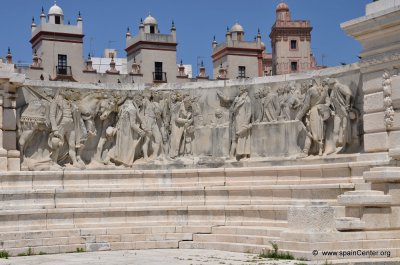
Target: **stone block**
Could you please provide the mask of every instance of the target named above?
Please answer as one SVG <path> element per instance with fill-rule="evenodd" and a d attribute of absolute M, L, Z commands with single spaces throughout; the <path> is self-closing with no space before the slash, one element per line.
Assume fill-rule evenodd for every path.
<path fill-rule="evenodd" d="M 346 192 L 342 195 L 338 196 L 338 202 L 340 205 L 354 207 L 390 207 L 393 198 L 389 195 L 385 195 L 383 191 L 361 190 L 356 191 L 350 191 Z"/>
<path fill-rule="evenodd" d="M 1 157 L 0 155 L 0 171 L 7 171 L 8 169 L 8 161 L 7 157 Z"/>
<path fill-rule="evenodd" d="M 362 80 L 363 84 L 362 89 L 364 93 L 365 94 L 369 94 L 381 91 L 383 90 L 382 85 L 382 76 L 384 72 L 382 71 L 376 71 L 374 72 L 364 73 L 362 76 Z"/>
<path fill-rule="evenodd" d="M 3 131 L 3 148 L 7 150 L 16 150 L 17 148 L 17 135 L 15 131 Z"/>
<path fill-rule="evenodd" d="M 400 107 L 400 76 L 396 76 L 398 77 L 392 77 L 392 94 L 391 96 L 392 100 L 392 104 L 395 109 L 399 109 Z"/>
<path fill-rule="evenodd" d="M 15 131 L 17 127 L 16 126 L 16 110 L 14 109 L 3 109 L 3 130 Z"/>
<path fill-rule="evenodd" d="M 16 101 L 15 94 L 10 93 L 6 93 L 8 94 L 5 94 L 4 98 L 3 103 L 4 108 L 11 108 L 15 109 L 16 107 Z"/>
<path fill-rule="evenodd" d="M 383 92 L 378 92 L 376 93 L 375 93 L 367 95 L 364 96 L 364 112 L 366 113 L 370 113 L 384 111 L 385 109 L 384 103 L 383 100 L 384 99 Z"/>
<path fill-rule="evenodd" d="M 336 219 L 336 227 L 338 231 L 346 231 L 363 230 L 365 227 L 365 222 L 360 220 L 359 218 L 347 217 L 343 217 L 345 218 L 340 218 Z"/>
<path fill-rule="evenodd" d="M 372 208 L 366 207 L 368 208 L 364 208 L 363 213 L 361 220 L 361 221 L 365 222 L 365 229 L 373 230 L 378 229 L 389 229 L 391 226 L 390 221 L 391 213 L 391 209 L 389 208 L 376 208 L 370 207 Z"/>
<path fill-rule="evenodd" d="M 121 242 L 130 242 L 141 241 L 145 241 L 146 239 L 146 234 L 122 234 L 121 237 Z"/>
<path fill-rule="evenodd" d="M 288 210 L 288 229 L 292 231 L 299 231 L 321 233 L 327 233 L 332 232 L 336 230 L 335 218 L 334 213 L 334 208 L 330 207 L 325 203 L 312 203 L 307 205 L 291 206 Z"/>
<path fill-rule="evenodd" d="M 397 146 L 398 147 L 400 147 L 400 131 L 390 131 L 389 134 L 389 144 L 390 148 L 393 148 Z"/>
<path fill-rule="evenodd" d="M 389 140 L 388 133 L 386 132 L 380 132 L 382 133 L 377 133 L 365 134 L 364 137 L 364 146 L 365 152 L 380 152 L 387 151 L 389 147 Z"/>
<path fill-rule="evenodd" d="M 366 133 L 370 133 L 381 132 L 386 131 L 386 126 L 384 122 L 384 116 L 385 116 L 384 112 L 376 112 L 378 113 L 365 114 L 363 118 L 364 120 L 364 130 Z"/>
<path fill-rule="evenodd" d="M 96 242 L 120 242 L 121 240 L 121 235 L 97 235 L 96 238 Z"/>
<path fill-rule="evenodd" d="M 283 121 L 281 122 L 270 123 L 266 122 L 253 124 L 251 142 L 251 157 L 285 157 L 298 155 L 304 146 L 305 134 L 305 127 L 300 121 Z M 272 142 L 271 139 L 275 139 Z"/>
<path fill-rule="evenodd" d="M 20 152 L 17 150 L 9 150 L 7 154 L 8 158 L 7 167 L 8 171 L 20 171 L 21 160 L 20 157 Z"/>
<path fill-rule="evenodd" d="M 129 250 L 133 249 L 133 245 L 132 242 L 112 242 L 111 245 L 111 250 L 115 251 L 118 250 Z"/>
<path fill-rule="evenodd" d="M 85 246 L 87 252 L 102 251 L 106 251 L 111 250 L 111 246 L 110 243 L 106 242 L 102 243 L 86 243 Z"/>

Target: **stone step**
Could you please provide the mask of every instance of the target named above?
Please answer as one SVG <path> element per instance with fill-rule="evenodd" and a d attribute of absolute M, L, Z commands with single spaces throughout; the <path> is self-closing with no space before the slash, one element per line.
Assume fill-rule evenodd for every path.
<path fill-rule="evenodd" d="M 346 184 L 331 184 L 263 186 L 254 187 L 240 186 L 228 186 L 208 187 L 199 189 L 195 187 L 183 189 L 169 188 L 162 188 L 141 190 L 127 189 L 107 189 L 89 188 L 64 190 L 60 189 L 20 190 L 7 190 L 0 191 L 0 209 L 4 210 L 9 209 L 52 208 L 74 207 L 78 208 L 82 207 L 86 208 L 95 207 L 108 207 L 110 206 L 121 207 L 161 205 L 218 205 L 241 204 L 245 205 L 254 204 L 291 204 L 295 201 L 300 203 L 304 200 L 322 200 L 335 205 L 337 196 L 346 191 L 350 191 L 354 189 L 354 184 L 348 183 Z"/>
<path fill-rule="evenodd" d="M 387 165 L 389 161 L 381 161 L 377 162 L 369 161 L 362 161 L 358 162 L 328 163 L 325 164 L 259 167 L 223 168 L 212 168 L 160 170 L 99 170 L 73 171 L 47 172 L 4 172 L 0 180 L 0 188 L 3 189 L 31 189 L 48 187 L 53 188 L 86 187 L 152 187 L 156 186 L 165 187 L 202 185 L 206 186 L 213 185 L 230 185 L 230 183 L 246 182 L 254 184 L 260 182 L 267 181 L 271 184 L 284 183 L 290 181 L 285 184 L 298 184 L 306 181 L 306 185 L 311 181 L 318 181 L 318 183 L 327 183 L 323 181 L 335 180 L 337 182 L 353 182 L 361 179 L 363 172 L 368 171 L 372 166 Z"/>
<path fill-rule="evenodd" d="M 163 220 L 155 221 L 135 221 L 123 222 L 123 220 L 106 223 L 82 223 L 78 225 L 64 224 L 66 223 L 48 225 L 30 224 L 25 224 L 24 226 L 20 226 L 17 224 L 12 225 L 0 226 L 0 232 L 12 232 L 10 233 L 19 232 L 25 233 L 33 231 L 54 230 L 63 230 L 78 229 L 90 231 L 100 230 L 101 231 L 105 229 L 125 227 L 138 227 L 138 229 L 144 227 L 155 227 L 159 226 L 166 227 L 182 227 L 182 232 L 205 233 L 211 233 L 211 226 L 232 226 L 255 227 L 259 227 L 261 226 L 271 228 L 283 228 L 287 227 L 287 220 L 264 220 L 260 221 L 259 220 L 251 221 L 253 220 L 245 221 L 235 221 L 227 220 L 226 222 L 220 221 L 206 222 L 201 220 L 197 221 L 186 222 L 162 221 Z M 194 227 L 198 227 L 204 229 L 199 231 L 195 230 L 190 230 Z"/>
<path fill-rule="evenodd" d="M 346 192 L 342 195 L 338 196 L 338 200 L 339 204 L 348 207 L 390 207 L 392 200 L 392 195 L 385 195 L 383 191 L 367 190 L 358 190 L 356 191 L 350 191 Z"/>
<path fill-rule="evenodd" d="M 293 199 L 291 200 L 233 200 L 227 201 L 223 200 L 217 201 L 185 201 L 181 202 L 164 200 L 164 201 L 149 202 L 149 201 L 126 202 L 120 201 L 112 202 L 86 203 L 88 202 L 72 203 L 58 203 L 55 205 L 51 203 L 40 203 L 24 204 L 20 206 L 11 203 L 14 201 L 12 201 L 6 204 L 0 202 L 0 210 L 4 210 L 8 211 L 12 210 L 31 209 L 52 209 L 89 208 L 96 208 L 119 207 L 127 207 L 131 208 L 135 207 L 154 206 L 172 206 L 181 207 L 186 205 L 189 206 L 203 206 L 201 205 L 212 206 L 237 205 L 269 206 L 290 205 L 304 204 L 314 200 L 305 200 Z M 331 206 L 335 207 L 339 206 L 337 200 L 315 200 L 319 202 L 324 202 Z"/>
<path fill-rule="evenodd" d="M 217 242 L 196 242 L 186 241 L 183 241 L 179 242 L 179 248 L 184 249 L 201 249 L 218 250 L 232 252 L 250 253 L 255 254 L 260 254 L 265 252 L 270 249 L 271 249 L 271 245 L 263 245 L 249 244 L 239 243 Z"/>
<path fill-rule="evenodd" d="M 192 233 L 154 233 L 152 234 L 115 234 L 109 235 L 107 234 L 89 235 L 69 236 L 65 237 L 50 237 L 29 239 L 7 240 L 2 240 L 2 248 L 6 249 L 43 246 L 66 245 L 86 244 L 91 243 L 107 243 L 109 244 L 115 242 L 137 242 L 144 241 L 148 242 L 157 241 L 157 242 L 174 240 L 175 241 L 190 241 L 194 238 Z"/>
<path fill-rule="evenodd" d="M 279 237 L 260 236 L 252 235 L 243 235 L 221 234 L 216 234 L 212 233 L 214 234 L 194 234 L 193 237 L 193 242 L 204 242 L 237 243 L 249 244 L 260 245 L 267 245 L 274 241 L 279 240 Z"/>
<path fill-rule="evenodd" d="M 337 218 L 335 221 L 336 225 L 336 229 L 339 231 L 353 231 L 364 230 L 366 226 L 365 221 L 363 221 L 359 218 L 351 217 L 343 217 L 341 218 Z"/>
<path fill-rule="evenodd" d="M 34 255 L 47 254 L 70 253 L 78 252 L 78 249 L 81 249 L 86 252 L 100 251 L 119 250 L 133 250 L 156 249 L 171 249 L 179 247 L 179 240 L 165 240 L 163 241 L 147 241 L 125 242 L 113 242 L 109 243 L 105 242 L 99 243 L 72 244 L 62 245 L 40 246 L 32 247 L 10 248 L 7 250 L 10 256 L 15 256 L 30 252 Z"/>
<path fill-rule="evenodd" d="M 34 181 L 30 178 L 22 181 L 19 179 L 7 179 L 9 176 L 5 176 L 0 179 L 0 190 L 6 191 L 11 189 L 18 190 L 56 189 L 61 190 L 89 188 L 91 189 L 95 188 L 102 189 L 106 188 L 111 189 L 123 189 L 127 187 L 136 190 L 160 188 L 182 189 L 195 187 L 199 189 L 204 189 L 205 187 L 222 186 L 242 186 L 253 187 L 275 185 L 275 186 L 286 185 L 308 185 L 348 183 L 358 183 L 363 182 L 362 176 L 357 177 L 337 178 L 331 177 L 333 178 L 311 178 L 289 179 L 287 178 L 271 179 L 267 176 L 263 177 L 258 180 L 247 179 L 240 179 L 229 181 L 224 180 L 220 181 L 190 182 L 185 181 L 177 183 L 165 183 L 161 181 L 152 183 L 137 183 L 125 182 L 117 179 L 113 180 L 111 179 L 109 183 L 102 181 L 98 181 L 94 180 L 89 183 L 86 181 L 80 180 L 68 181 L 63 179 L 63 183 L 53 183 L 45 180 L 41 181 L 36 180 Z"/>
<path fill-rule="evenodd" d="M 374 183 L 400 183 L 400 168 L 398 167 L 379 167 L 375 168 L 372 168 L 370 172 L 364 172 L 364 177 L 367 182 Z"/>
<path fill-rule="evenodd" d="M 88 236 L 111 235 L 127 235 L 132 234 L 136 235 L 147 234 L 157 234 L 180 233 L 192 234 L 195 233 L 211 233 L 213 227 L 209 226 L 144 226 L 129 226 L 129 223 L 122 226 L 111 227 L 89 228 L 54 229 L 44 230 L 18 231 L 9 231 L 1 233 L 1 238 L 3 241 L 14 240 L 20 240 L 41 239 L 46 238 L 73 237 Z"/>
<path fill-rule="evenodd" d="M 282 227 L 254 227 L 232 226 L 215 226 L 211 228 L 212 235 L 213 234 L 223 234 L 244 235 L 250 235 L 274 237 L 279 237 L 284 228 Z"/>
<path fill-rule="evenodd" d="M 154 225 L 159 223 L 178 226 L 187 225 L 241 225 L 245 224 L 256 225 L 263 222 L 278 221 L 286 222 L 288 205 L 276 205 L 272 206 L 260 205 L 222 205 L 218 206 L 185 206 L 175 207 L 171 206 L 155 207 L 118 207 L 96 208 L 67 208 L 45 209 L 17 210 L 5 210 L 0 212 L 0 230 L 4 231 L 8 229 L 16 230 L 47 229 L 53 229 L 78 228 L 92 226 L 107 226 L 114 223 L 148 223 L 148 225 Z"/>

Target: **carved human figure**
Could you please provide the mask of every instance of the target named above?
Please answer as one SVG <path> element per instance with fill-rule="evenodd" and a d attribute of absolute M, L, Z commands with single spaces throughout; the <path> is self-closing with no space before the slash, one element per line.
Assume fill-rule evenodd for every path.
<path fill-rule="evenodd" d="M 342 84 L 334 79 L 328 79 L 329 85 L 331 90 L 330 97 L 331 106 L 334 112 L 333 140 L 333 142 L 336 146 L 334 147 L 343 146 L 352 141 L 351 128 L 349 114 L 352 107 L 351 103 L 352 93 L 351 89 L 347 86 Z"/>
<path fill-rule="evenodd" d="M 51 159 L 56 166 L 59 158 L 60 151 L 66 141 L 68 147 L 68 154 L 74 166 L 83 169 L 85 166 L 76 150 L 80 148 L 80 121 L 81 121 L 78 108 L 71 100 L 72 92 L 65 90 L 59 90 L 50 105 L 50 109 L 49 114 L 51 126 L 51 132 L 49 138 L 49 145 L 52 150 L 51 155 Z"/>
<path fill-rule="evenodd" d="M 266 92 L 264 91 L 264 87 L 260 87 L 256 89 L 254 93 L 254 97 L 258 103 L 256 106 L 258 107 L 255 111 L 256 118 L 255 122 L 260 122 L 263 120 L 264 114 L 264 99 L 266 95 Z"/>
<path fill-rule="evenodd" d="M 306 120 L 305 124 L 309 123 L 309 135 L 312 137 L 307 137 L 305 145 L 303 151 L 303 156 L 309 155 L 311 144 L 313 141 L 317 146 L 319 155 L 323 154 L 324 147 L 325 133 L 325 122 L 330 116 L 331 112 L 329 107 L 330 103 L 330 99 L 328 93 L 328 84 L 329 80 L 324 79 L 321 86 L 316 84 L 314 80 L 314 85 L 307 91 L 302 109 L 299 112 L 296 117 L 296 120 L 302 120 L 305 115 L 307 114 Z"/>
<path fill-rule="evenodd" d="M 283 120 L 287 121 L 291 119 L 290 116 L 291 101 L 290 92 L 290 88 L 287 84 L 286 86 L 278 88 L 278 95 L 281 112 L 280 110 L 280 118 Z"/>
<path fill-rule="evenodd" d="M 181 154 L 185 152 L 186 144 L 187 129 L 193 124 L 193 119 L 191 107 L 191 100 L 189 96 L 184 96 L 183 101 L 179 105 L 179 110 L 177 111 L 177 115 L 172 115 L 171 120 L 171 132 L 169 154 L 169 158 L 176 158 Z M 175 109 L 178 106 L 174 104 L 173 108 Z"/>
<path fill-rule="evenodd" d="M 135 156 L 137 147 L 141 139 L 145 136 L 145 132 L 140 128 L 140 124 L 139 107 L 136 103 L 140 104 L 140 100 L 133 101 L 131 98 L 127 98 L 123 104 L 121 105 L 118 113 L 116 126 L 115 128 L 109 127 L 107 130 L 109 135 L 111 134 L 116 136 L 115 146 L 112 147 L 107 156 L 105 163 L 107 164 L 110 160 L 117 164 L 121 164 L 126 167 L 131 167 L 137 158 Z"/>
<path fill-rule="evenodd" d="M 278 94 L 270 87 L 266 86 L 264 90 L 265 96 L 263 100 L 263 109 L 264 107 L 263 114 L 263 118 L 262 120 L 266 122 L 276 122 L 280 113 L 280 107 L 278 98 Z"/>
<path fill-rule="evenodd" d="M 154 102 L 152 94 L 149 90 L 145 90 L 143 94 L 142 125 L 143 130 L 146 132 L 142 149 L 143 151 L 144 158 L 146 161 L 150 159 L 149 154 L 149 150 L 151 146 L 153 151 L 151 157 L 153 159 L 158 157 L 162 142 L 162 137 L 160 129 L 161 119 L 161 110 L 157 102 Z"/>
<path fill-rule="evenodd" d="M 231 124 L 232 122 L 232 134 L 233 132 L 230 153 L 231 158 L 235 158 L 239 160 L 242 158 L 250 158 L 250 146 L 251 126 L 252 128 L 251 120 L 252 116 L 251 103 L 248 93 L 247 89 L 244 85 L 239 88 L 239 94 L 234 100 L 231 107 L 232 117 Z"/>
<path fill-rule="evenodd" d="M 169 92 L 153 91 L 153 101 L 157 104 L 160 111 L 160 118 L 156 119 L 159 126 L 162 139 L 161 147 L 161 151 L 160 152 L 162 156 L 167 156 L 168 154 L 169 140 L 170 130 L 169 125 L 170 121 L 170 117 L 169 104 L 170 100 L 169 96 L 170 94 Z"/>

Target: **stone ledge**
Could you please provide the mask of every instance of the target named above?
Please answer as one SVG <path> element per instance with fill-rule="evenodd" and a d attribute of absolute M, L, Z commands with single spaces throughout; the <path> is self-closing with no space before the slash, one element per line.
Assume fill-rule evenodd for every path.
<path fill-rule="evenodd" d="M 386 207 L 390 207 L 392 202 L 392 195 L 386 195 L 380 191 L 350 191 L 345 193 L 342 195 L 338 196 L 338 204 L 348 207 L 379 207 L 377 208 Z"/>
<path fill-rule="evenodd" d="M 400 167 L 388 167 L 384 168 L 375 168 L 369 172 L 365 172 L 364 174 L 364 178 L 367 182 L 376 183 L 400 183 Z"/>
<path fill-rule="evenodd" d="M 365 222 L 360 220 L 359 218 L 345 217 L 343 218 L 337 218 L 336 221 L 336 227 L 338 231 L 352 231 L 363 230 L 365 227 Z"/>

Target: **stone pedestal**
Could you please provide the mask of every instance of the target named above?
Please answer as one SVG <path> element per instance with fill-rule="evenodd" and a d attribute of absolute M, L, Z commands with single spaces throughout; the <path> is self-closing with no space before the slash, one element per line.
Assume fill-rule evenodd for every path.
<path fill-rule="evenodd" d="M 333 242 L 337 241 L 337 235 L 338 233 L 336 229 L 334 208 L 325 203 L 313 202 L 306 205 L 291 206 L 288 210 L 288 228 L 280 234 L 280 242 L 277 243 L 283 251 L 288 251 L 294 254 L 295 258 L 306 258 L 312 260 L 324 259 L 321 253 L 322 250 L 332 250 Z M 325 243 L 319 246 L 321 242 Z M 301 248 L 301 254 L 299 251 Z"/>

